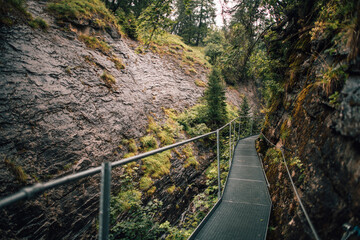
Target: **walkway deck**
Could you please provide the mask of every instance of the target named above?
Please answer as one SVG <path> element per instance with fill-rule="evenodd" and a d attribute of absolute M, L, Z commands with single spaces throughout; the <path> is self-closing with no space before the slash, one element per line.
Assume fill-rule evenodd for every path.
<path fill-rule="evenodd" d="M 198 229 L 190 239 L 219 240 L 250 240 L 265 239 L 267 230 L 271 207 L 271 202 L 261 164 L 256 153 L 254 141 L 258 136 L 255 136 L 240 140 L 236 148 L 227 184 L 221 201 L 217 207 L 207 217 L 199 227 Z"/>

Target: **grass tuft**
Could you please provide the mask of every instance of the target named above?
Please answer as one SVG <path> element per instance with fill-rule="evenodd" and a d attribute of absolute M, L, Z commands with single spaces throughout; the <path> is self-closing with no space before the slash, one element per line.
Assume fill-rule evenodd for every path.
<path fill-rule="evenodd" d="M 113 87 L 113 86 L 116 82 L 114 77 L 110 74 L 105 71 L 104 71 L 100 78 L 102 79 L 100 80 L 103 80 L 105 84 L 109 89 Z"/>
<path fill-rule="evenodd" d="M 105 42 L 95 37 L 89 36 L 82 34 L 81 33 L 78 37 L 79 40 L 85 43 L 85 45 L 89 48 L 99 50 L 104 54 L 108 54 L 110 51 L 110 46 Z"/>
<path fill-rule="evenodd" d="M 38 29 L 47 30 L 49 27 L 46 21 L 43 19 L 39 17 L 36 17 L 36 18 L 28 22 L 29 26 L 30 26 L 35 29 Z"/>
<path fill-rule="evenodd" d="M 24 171 L 22 167 L 16 164 L 13 160 L 6 157 L 4 157 L 4 162 L 6 166 L 13 175 L 15 176 L 16 180 L 22 184 L 26 184 L 28 176 Z"/>
<path fill-rule="evenodd" d="M 157 142 L 153 134 L 149 134 L 151 135 L 147 135 L 141 138 L 140 141 L 142 145 L 142 147 L 146 150 L 156 149 L 158 146 Z"/>

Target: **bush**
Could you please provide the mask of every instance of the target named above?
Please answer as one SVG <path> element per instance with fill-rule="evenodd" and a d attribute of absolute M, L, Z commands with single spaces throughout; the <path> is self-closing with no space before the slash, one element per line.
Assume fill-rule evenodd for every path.
<path fill-rule="evenodd" d="M 132 206 L 131 210 L 129 211 L 130 215 L 126 220 L 121 221 L 117 221 L 114 215 L 112 214 L 112 218 L 111 226 L 113 226 L 110 231 L 110 239 L 124 239 L 141 240 L 160 239 L 160 237 L 168 231 L 168 228 L 161 226 L 154 218 L 154 214 L 162 207 L 162 202 L 155 199 L 154 201 L 151 201 L 144 207 L 140 205 L 140 202 L 136 202 Z M 111 213 L 115 213 L 119 211 L 116 202 L 117 199 L 114 199 L 111 209 Z"/>

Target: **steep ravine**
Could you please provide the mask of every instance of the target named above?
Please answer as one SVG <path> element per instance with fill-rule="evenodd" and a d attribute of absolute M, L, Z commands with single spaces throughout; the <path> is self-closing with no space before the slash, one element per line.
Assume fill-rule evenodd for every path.
<path fill-rule="evenodd" d="M 84 24 L 68 23 L 68 30 L 58 26 L 52 16 L 44 10 L 46 2 L 40 1 L 27 1 L 29 12 L 46 20 L 50 27 L 46 32 L 23 24 L 0 28 L 0 178 L 0 197 L 5 196 L 18 190 L 22 187 L 100 165 L 103 161 L 114 161 L 119 159 L 119 145 L 123 139 L 138 138 L 145 135 L 149 116 L 165 116 L 161 107 L 181 110 L 195 104 L 203 94 L 204 88 L 195 85 L 194 80 L 199 79 L 206 82 L 207 69 L 199 65 L 195 66 L 198 73 L 186 74 L 176 61 L 168 56 L 155 54 L 148 50 L 145 54 L 134 53 L 138 43 L 123 37 L 113 31 L 109 33 L 97 32 L 111 47 L 111 54 L 123 61 L 126 69 L 118 70 L 109 56 L 98 51 L 87 48 L 77 37 L 80 32 L 94 32 L 99 31 Z M 99 175 L 48 192 L 30 201 L 19 203 L 0 211 L 0 239 L 95 239 L 98 203 L 99 199 Z M 201 175 L 210 162 L 211 156 L 200 158 L 200 167 L 182 167 L 181 162 L 177 162 L 176 157 L 172 158 L 173 170 L 157 184 L 155 196 L 164 201 L 164 217 L 169 217 L 169 221 L 176 222 L 198 189 L 205 186 L 204 179 Z M 115 77 L 115 83 L 110 86 L 100 78 L 105 71 Z M 166 193 L 166 187 L 175 184 L 183 190 L 171 195 Z M 229 100 L 238 105 L 239 94 L 232 89 L 228 94 Z M 120 168 L 114 171 L 113 190 L 118 187 L 117 177 L 124 172 Z M 25 179 L 16 175 L 16 169 L 20 169 L 26 174 Z M 195 178 L 195 183 L 189 188 Z"/>

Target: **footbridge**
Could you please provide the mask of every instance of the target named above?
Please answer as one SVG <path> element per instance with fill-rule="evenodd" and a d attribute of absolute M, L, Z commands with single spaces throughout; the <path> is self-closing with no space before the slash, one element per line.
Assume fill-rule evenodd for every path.
<path fill-rule="evenodd" d="M 99 214 L 99 228 L 98 239 L 109 239 L 110 217 L 110 205 L 111 171 L 112 169 L 137 160 L 183 145 L 205 138 L 216 135 L 218 186 L 218 201 L 212 209 L 195 230 L 189 239 L 204 239 L 209 240 L 214 239 L 219 240 L 236 239 L 247 240 L 266 239 L 266 237 L 272 204 L 268 189 L 269 185 L 262 164 L 257 155 L 255 148 L 255 141 L 258 137 L 259 129 L 254 127 L 254 120 L 248 117 L 244 117 L 234 119 L 217 130 L 180 142 L 124 159 L 113 162 L 104 163 L 100 166 L 66 176 L 43 183 L 39 183 L 24 188 L 18 192 L 8 196 L 0 200 L 0 209 L 19 201 L 24 200 L 33 199 L 45 191 L 56 188 L 65 184 L 77 181 L 83 178 L 101 173 L 101 188 Z M 223 189 L 221 182 L 220 159 L 220 143 L 219 138 L 226 136 L 228 146 L 229 156 L 228 163 L 230 169 Z M 294 184 L 294 191 L 314 233 L 315 239 L 319 239 L 307 215 L 299 196 L 296 191 Z M 268 141 L 264 135 L 262 136 Z M 285 167 L 286 162 L 284 158 Z M 288 170 L 289 177 L 291 178 Z"/>
<path fill-rule="evenodd" d="M 248 240 L 265 239 L 271 210 L 271 201 L 268 189 L 267 180 L 255 149 L 255 141 L 258 136 L 253 136 L 241 140 L 237 143 L 231 164 L 230 170 L 222 197 L 212 210 L 202 222 L 189 239 L 224 240 L 230 240 L 237 239 Z"/>

